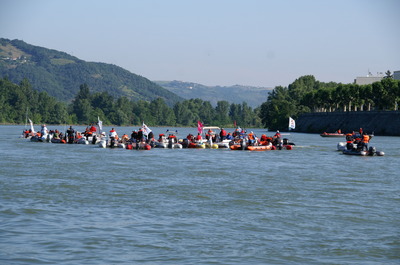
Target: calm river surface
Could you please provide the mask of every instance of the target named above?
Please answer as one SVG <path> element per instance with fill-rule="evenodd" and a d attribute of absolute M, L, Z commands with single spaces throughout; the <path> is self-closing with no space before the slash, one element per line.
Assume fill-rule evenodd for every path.
<path fill-rule="evenodd" d="M 25 126 L 2 126 L 0 131 L 0 264 L 368 264 L 400 264 L 400 138 L 375 136 L 369 144 L 386 153 L 384 157 L 368 157 L 346 156 L 336 151 L 336 145 L 340 138 L 323 138 L 315 134 L 292 133 L 287 137 L 297 145 L 293 150 L 257 152 L 205 149 L 154 149 L 147 151 L 116 149 L 104 149 L 91 145 L 64 145 L 32 142 L 18 138 Z M 190 132 L 196 134 L 197 128 L 177 128 L 181 139 Z M 132 127 L 118 127 L 116 132 L 130 134 Z M 169 128 L 152 128 L 156 136 Z M 258 136 L 265 132 L 260 129 L 254 131 Z M 58 127 L 48 126 L 52 130 Z"/>

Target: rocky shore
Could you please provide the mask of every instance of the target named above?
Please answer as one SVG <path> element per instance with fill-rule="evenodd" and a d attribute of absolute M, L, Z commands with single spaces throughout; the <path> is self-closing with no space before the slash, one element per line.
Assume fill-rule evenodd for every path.
<path fill-rule="evenodd" d="M 400 111 L 359 111 L 357 112 L 335 112 L 313 113 L 309 113 L 299 116 L 296 122 L 296 132 L 315 133 L 334 132 L 340 129 L 344 132 L 358 131 L 361 127 L 366 133 L 374 133 L 375 135 L 388 136 L 400 136 Z"/>

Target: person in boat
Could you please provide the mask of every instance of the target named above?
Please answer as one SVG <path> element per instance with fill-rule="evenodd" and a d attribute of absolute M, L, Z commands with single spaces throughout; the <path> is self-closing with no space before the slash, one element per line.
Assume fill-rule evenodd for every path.
<path fill-rule="evenodd" d="M 235 138 L 239 136 L 239 130 L 237 129 L 236 128 L 232 135 L 234 139 Z"/>
<path fill-rule="evenodd" d="M 163 141 L 164 143 L 165 136 L 166 135 L 162 133 L 160 134 L 159 135 L 158 142 L 162 143 Z"/>
<path fill-rule="evenodd" d="M 53 139 L 59 140 L 60 139 L 60 135 L 58 130 L 56 129 L 53 134 Z"/>
<path fill-rule="evenodd" d="M 45 124 L 43 124 L 41 128 L 41 134 L 44 138 L 45 137 L 47 136 L 49 132 Z"/>
<path fill-rule="evenodd" d="M 136 142 L 138 132 L 136 130 L 132 131 L 130 142 L 131 141 L 132 142 Z"/>
<path fill-rule="evenodd" d="M 121 142 L 125 144 L 129 141 L 129 138 L 127 134 L 124 134 L 121 138 Z"/>
<path fill-rule="evenodd" d="M 281 137 L 281 135 L 278 129 L 273 137 L 273 145 L 279 147 L 277 148 L 281 148 L 282 142 Z"/>
<path fill-rule="evenodd" d="M 67 139 L 69 141 L 66 141 L 70 144 L 74 143 L 75 137 L 75 131 L 72 127 L 71 125 L 69 129 L 68 129 L 66 133 Z"/>
<path fill-rule="evenodd" d="M 90 131 L 92 134 L 96 134 L 97 130 L 97 129 L 94 125 L 93 123 L 90 128 Z"/>
<path fill-rule="evenodd" d="M 32 136 L 32 130 L 30 129 L 28 130 L 26 130 L 23 132 L 24 138 L 29 138 L 27 137 Z"/>
<path fill-rule="evenodd" d="M 211 134 L 210 137 L 212 141 L 213 142 L 215 142 L 213 143 L 217 142 L 217 134 L 213 133 L 215 134 Z"/>
<path fill-rule="evenodd" d="M 363 134 L 361 142 L 362 146 L 362 150 L 365 151 L 369 150 L 368 149 L 368 145 L 370 138 L 371 137 L 367 134 Z"/>
<path fill-rule="evenodd" d="M 356 147 L 357 152 L 358 151 L 361 151 L 363 146 L 362 139 L 362 135 L 358 133 L 354 135 L 353 134 L 353 139 L 354 139 L 353 143 Z"/>
<path fill-rule="evenodd" d="M 173 143 L 177 143 L 177 137 L 173 134 L 169 134 L 168 139 L 169 142 Z"/>
<path fill-rule="evenodd" d="M 190 133 L 189 133 L 186 138 L 189 142 L 194 142 L 194 136 Z"/>
<path fill-rule="evenodd" d="M 231 133 L 228 133 L 226 137 L 227 140 L 233 140 L 234 139 Z"/>
<path fill-rule="evenodd" d="M 346 135 L 346 149 L 348 150 L 352 150 L 353 148 L 353 144 L 354 140 L 353 135 L 354 134 L 348 133 Z"/>
<path fill-rule="evenodd" d="M 225 140 L 227 135 L 227 131 L 223 128 L 221 128 L 220 135 L 219 133 L 220 139 L 221 141 Z"/>
<path fill-rule="evenodd" d="M 201 142 L 203 139 L 200 133 L 199 132 L 195 139 L 197 143 L 198 142 Z"/>
<path fill-rule="evenodd" d="M 109 146 L 113 147 L 115 147 L 113 146 L 117 143 L 118 139 L 118 135 L 114 128 L 112 128 L 109 133 L 109 138 L 110 136 L 111 145 Z"/>
<path fill-rule="evenodd" d="M 89 137 L 90 136 L 93 134 L 90 132 L 90 128 L 91 127 L 87 126 L 83 134 L 86 138 L 87 141 Z"/>
<path fill-rule="evenodd" d="M 152 130 L 150 133 L 149 131 L 147 142 L 155 141 L 154 140 L 154 134 Z"/>
<path fill-rule="evenodd" d="M 109 137 L 111 138 L 118 139 L 118 135 L 115 129 L 113 128 L 112 128 L 109 133 Z"/>
<path fill-rule="evenodd" d="M 341 134 L 341 132 L 342 134 L 341 129 L 339 129 L 335 132 L 338 134 Z"/>
<path fill-rule="evenodd" d="M 260 140 L 262 142 L 268 141 L 267 140 L 267 135 L 266 134 L 262 134 Z"/>
<path fill-rule="evenodd" d="M 248 135 L 248 145 L 250 146 L 254 146 L 256 142 L 256 137 L 253 131 L 251 131 Z"/>
<path fill-rule="evenodd" d="M 143 131 L 143 130 L 141 127 L 138 131 L 137 137 L 136 140 L 138 143 L 142 141 L 143 141 L 144 136 Z"/>

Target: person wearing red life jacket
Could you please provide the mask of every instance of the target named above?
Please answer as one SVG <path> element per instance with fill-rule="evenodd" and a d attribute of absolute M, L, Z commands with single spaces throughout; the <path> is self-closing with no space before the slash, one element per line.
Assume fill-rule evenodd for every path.
<path fill-rule="evenodd" d="M 221 141 L 225 140 L 227 135 L 227 131 L 223 128 L 221 128 L 220 135 L 220 137 Z"/>
<path fill-rule="evenodd" d="M 110 140 L 111 142 L 110 146 L 113 147 L 116 145 L 116 141 L 118 140 L 118 135 L 114 128 L 112 128 L 109 133 Z"/>
<path fill-rule="evenodd" d="M 200 133 L 199 132 L 195 139 L 197 143 L 198 142 L 199 142 L 203 140 L 203 139 Z"/>
<path fill-rule="evenodd" d="M 97 131 L 96 127 L 92 124 L 92 126 L 90 128 L 90 132 L 93 134 L 95 134 Z"/>

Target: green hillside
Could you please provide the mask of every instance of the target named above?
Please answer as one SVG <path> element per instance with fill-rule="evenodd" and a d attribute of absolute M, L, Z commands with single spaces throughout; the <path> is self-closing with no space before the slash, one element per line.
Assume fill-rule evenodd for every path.
<path fill-rule="evenodd" d="M 164 99 L 167 104 L 171 106 L 175 103 L 183 99 L 172 92 L 141 76 L 132 73 L 118 66 L 104 63 L 87 62 L 79 59 L 66 53 L 41 47 L 31 45 L 19 40 L 11 40 L 0 38 L 0 77 L 6 77 L 13 82 L 18 83 L 27 78 L 35 90 L 44 91 L 60 100 L 68 102 L 72 100 L 78 92 L 80 85 L 86 83 L 90 88 L 92 92 L 101 92 L 105 91 L 114 97 L 118 97 L 125 96 L 132 100 L 143 100 L 150 101 L 159 98 Z"/>
<path fill-rule="evenodd" d="M 156 83 L 174 93 L 177 94 L 186 99 L 199 98 L 203 100 L 211 102 L 212 105 L 216 105 L 218 101 L 227 101 L 230 103 L 240 104 L 246 102 L 250 106 L 254 108 L 259 106 L 268 99 L 268 92 L 272 91 L 272 88 L 256 87 L 236 85 L 232 86 L 205 86 L 200 84 L 178 81 L 155 81 Z"/>

